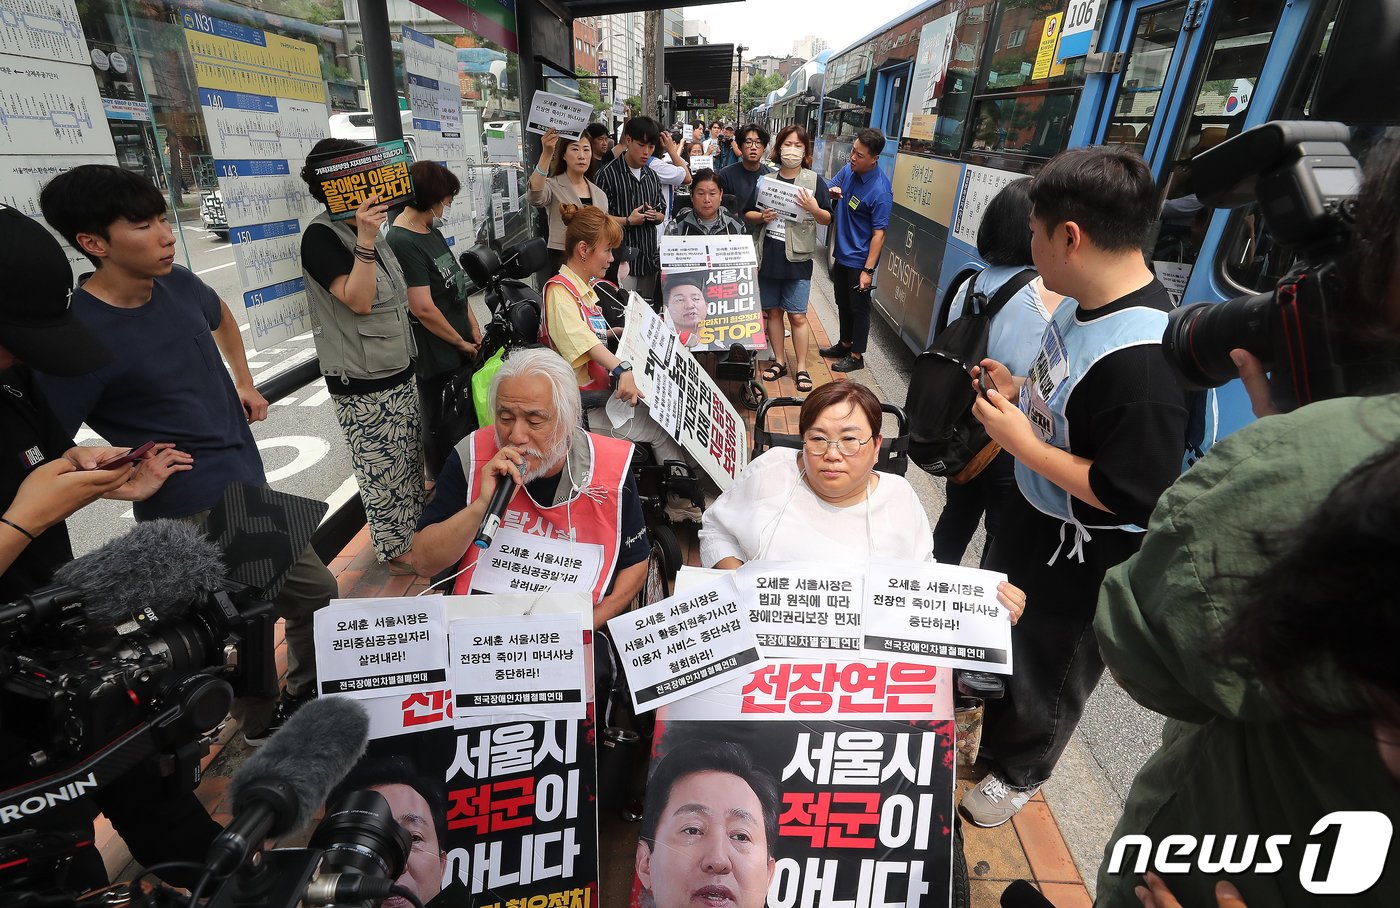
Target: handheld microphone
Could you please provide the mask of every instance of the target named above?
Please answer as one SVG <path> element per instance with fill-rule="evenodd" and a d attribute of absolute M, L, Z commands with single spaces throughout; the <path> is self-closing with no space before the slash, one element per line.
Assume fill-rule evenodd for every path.
<path fill-rule="evenodd" d="M 517 488 L 511 476 L 498 476 L 494 491 L 474 541 L 474 545 L 483 549 L 488 548 L 503 520 L 509 502 Z"/>
<path fill-rule="evenodd" d="M 279 837 L 303 828 L 336 785 L 345 777 L 363 755 L 368 741 L 369 719 L 364 707 L 347 697 L 334 696 L 315 699 L 301 707 L 272 738 L 236 771 L 228 787 L 234 819 L 210 847 L 205 868 L 218 879 L 233 873 L 268 837 Z"/>
<path fill-rule="evenodd" d="M 177 617 L 186 611 L 192 602 L 222 588 L 225 572 L 221 550 L 196 527 L 184 521 L 163 519 L 140 523 L 128 533 L 60 567 L 54 574 L 54 583 L 0 609 L 0 624 L 15 621 L 38 625 L 73 605 L 79 605 L 91 629 L 114 631 L 133 621 L 144 624 Z"/>

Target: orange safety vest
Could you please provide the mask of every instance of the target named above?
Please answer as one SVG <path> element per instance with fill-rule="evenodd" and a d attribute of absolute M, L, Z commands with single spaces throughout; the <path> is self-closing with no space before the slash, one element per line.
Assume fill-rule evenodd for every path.
<path fill-rule="evenodd" d="M 563 287 L 574 300 L 582 318 L 601 342 L 606 343 L 608 330 L 607 322 L 600 305 L 589 307 L 582 300 L 582 295 L 572 283 L 561 274 L 556 274 L 545 282 L 546 294 L 551 285 Z M 587 369 L 591 379 L 589 383 L 580 386 L 581 391 L 604 391 L 612 389 L 611 376 L 608 370 L 599 363 L 590 359 Z M 538 342 L 554 349 L 548 334 L 547 314 L 548 308 L 546 304 L 540 323 Z"/>
<path fill-rule="evenodd" d="M 478 565 L 484 563 L 502 544 L 502 536 L 509 536 L 508 530 L 528 535 L 602 546 L 602 560 L 592 586 L 593 604 L 597 604 L 605 596 L 615 571 L 621 544 L 622 489 L 629 474 L 634 447 L 629 441 L 585 433 L 590 443 L 591 470 L 569 500 L 561 504 L 547 507 L 535 501 L 524 487 L 517 488 L 491 546 L 483 551 L 470 546 L 457 567 L 464 572 L 455 579 L 454 594 L 465 595 L 472 592 L 472 580 Z M 468 436 L 472 465 L 467 473 L 467 502 L 475 500 L 481 486 L 481 471 L 500 449 L 493 427 L 484 427 Z M 523 584 L 518 591 L 526 594 L 537 588 Z"/>

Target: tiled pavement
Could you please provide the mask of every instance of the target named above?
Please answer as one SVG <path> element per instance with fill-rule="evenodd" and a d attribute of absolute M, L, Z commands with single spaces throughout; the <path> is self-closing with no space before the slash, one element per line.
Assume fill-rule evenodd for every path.
<path fill-rule="evenodd" d="M 964 823 L 965 853 L 968 865 L 973 908 L 995 908 L 1006 885 L 1015 878 L 1033 880 L 1057 908 L 1087 908 L 1093 903 L 1071 857 L 1053 813 L 1040 793 L 1010 823 L 996 829 L 982 829 Z M 414 595 L 427 586 L 427 579 L 390 574 L 385 566 L 377 563 L 365 528 L 329 566 L 338 579 L 342 597 L 353 598 Z M 638 827 L 611 815 L 600 818 L 601 908 L 620 908 L 627 904 Z M 230 819 L 224 795 L 229 779 L 248 752 L 231 719 L 203 764 L 208 769 L 197 792 L 216 820 L 224 824 Z M 130 879 L 138 871 L 123 843 L 104 820 L 99 817 L 97 841 L 112 879 Z M 815 350 L 831 343 L 815 312 L 811 312 L 812 340 L 807 360 L 814 384 L 847 378 L 833 372 Z M 796 409 L 773 411 L 770 430 L 796 433 Z M 770 396 L 798 396 L 791 373 L 776 383 L 764 383 Z M 697 563 L 693 529 L 681 528 L 680 533 L 688 563 Z M 278 668 L 285 671 L 285 650 L 278 627 Z M 959 794 L 973 783 L 963 779 L 958 782 Z M 787 341 L 790 363 L 793 359 L 790 337 Z M 753 412 L 741 410 L 751 421 Z"/>

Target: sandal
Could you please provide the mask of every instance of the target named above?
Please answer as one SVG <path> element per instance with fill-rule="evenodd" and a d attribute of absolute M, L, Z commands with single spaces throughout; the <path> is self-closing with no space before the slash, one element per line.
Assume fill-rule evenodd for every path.
<path fill-rule="evenodd" d="M 788 369 L 785 363 L 775 362 L 763 372 L 762 376 L 765 381 L 772 382 L 777 381 L 788 374 Z"/>
<path fill-rule="evenodd" d="M 795 379 L 796 391 L 804 394 L 813 391 L 813 383 L 810 374 L 805 370 L 800 370 L 795 373 Z"/>

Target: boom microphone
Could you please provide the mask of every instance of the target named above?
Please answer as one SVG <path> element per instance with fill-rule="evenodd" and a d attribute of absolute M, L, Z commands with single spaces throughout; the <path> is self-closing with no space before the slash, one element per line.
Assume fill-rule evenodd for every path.
<path fill-rule="evenodd" d="M 153 622 L 181 616 L 192 602 L 222 588 L 225 573 L 221 550 L 193 525 L 184 521 L 163 519 L 140 523 L 133 530 L 56 570 L 53 583 L 0 610 L 0 623 L 18 619 L 40 624 L 60 610 L 79 603 L 91 629 L 112 631 L 131 621 Z"/>
<path fill-rule="evenodd" d="M 517 488 L 511 476 L 498 476 L 495 488 L 473 544 L 481 548 L 488 548 L 503 520 L 508 504 Z"/>
<path fill-rule="evenodd" d="M 339 781 L 345 777 L 363 754 L 368 741 L 369 719 L 366 710 L 357 702 L 344 697 L 335 696 L 316 699 L 301 707 L 274 736 L 233 775 L 229 788 L 234 821 L 212 843 L 206 863 L 208 871 L 220 879 L 236 871 L 251 851 L 270 837 L 279 837 L 303 828 Z"/>

